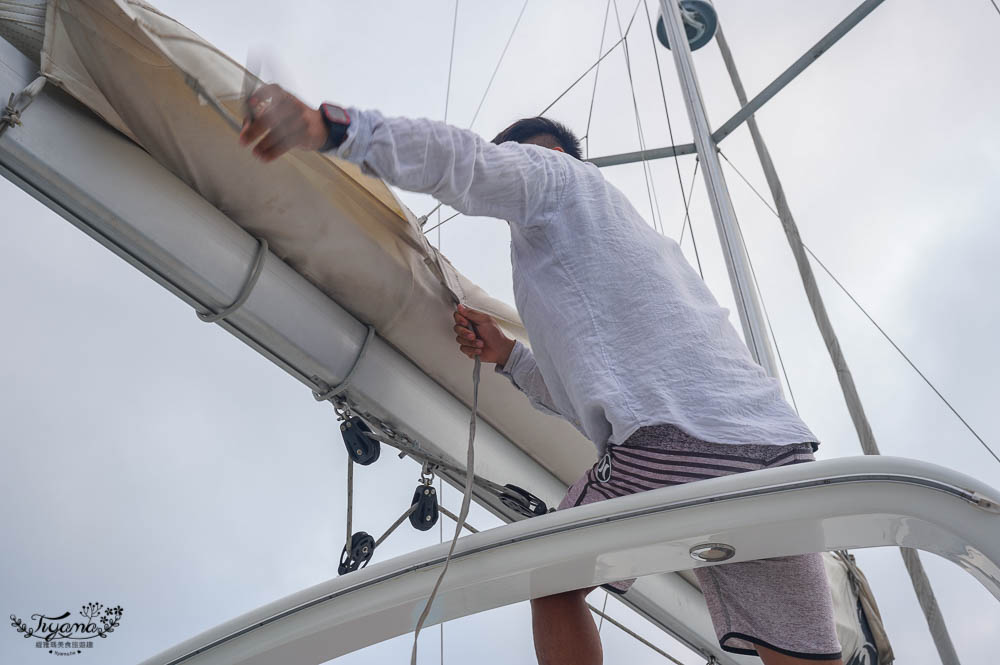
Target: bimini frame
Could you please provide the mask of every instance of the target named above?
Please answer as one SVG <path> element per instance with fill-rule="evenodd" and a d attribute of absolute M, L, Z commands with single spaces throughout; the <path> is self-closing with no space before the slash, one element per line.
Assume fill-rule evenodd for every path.
<path fill-rule="evenodd" d="M 963 567 L 1000 600 L 1000 500 L 995 490 L 972 478 L 938 466 L 900 458 L 858 456 L 730 476 L 656 490 L 562 511 L 461 538 L 428 621 L 429 625 L 532 598 L 636 576 L 702 566 L 689 553 L 706 544 L 724 544 L 736 551 L 730 562 L 839 549 L 885 546 L 909 547 L 933 552 Z M 447 542 L 407 554 L 306 589 L 220 625 L 145 661 L 142 665 L 314 665 L 412 630 L 447 553 Z"/>

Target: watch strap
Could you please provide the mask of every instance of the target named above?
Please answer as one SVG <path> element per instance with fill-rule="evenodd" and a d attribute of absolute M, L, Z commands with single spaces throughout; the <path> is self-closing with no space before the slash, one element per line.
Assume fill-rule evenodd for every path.
<path fill-rule="evenodd" d="M 350 119 L 346 111 L 340 107 L 336 107 L 343 115 L 347 119 L 346 123 L 335 120 L 330 115 L 325 107 L 333 107 L 334 105 L 325 103 L 320 105 L 320 111 L 322 119 L 328 130 L 328 137 L 326 142 L 319 150 L 323 152 L 331 151 L 339 147 L 346 139 L 348 129 L 350 125 Z"/>

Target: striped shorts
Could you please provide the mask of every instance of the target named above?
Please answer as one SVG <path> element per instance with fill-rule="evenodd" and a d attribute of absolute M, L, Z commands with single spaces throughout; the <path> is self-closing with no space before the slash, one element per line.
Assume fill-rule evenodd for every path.
<path fill-rule="evenodd" d="M 823 562 L 819 553 L 696 568 L 693 572 L 699 580 L 722 650 L 755 656 L 757 644 L 790 656 L 820 660 L 840 659 L 840 646 L 835 631 L 832 602 Z M 558 508 L 562 509 L 658 488 L 743 472 L 813 461 L 813 443 L 803 443 L 786 445 L 722 444 L 703 441 L 670 424 L 642 427 L 620 445 L 609 446 L 606 454 L 570 488 Z M 607 590 L 623 594 L 635 583 L 633 579 L 603 585 Z"/>

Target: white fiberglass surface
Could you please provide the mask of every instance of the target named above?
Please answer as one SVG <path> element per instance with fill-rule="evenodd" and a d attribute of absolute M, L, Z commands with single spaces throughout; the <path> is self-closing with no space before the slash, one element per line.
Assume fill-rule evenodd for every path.
<path fill-rule="evenodd" d="M 9 614 L 72 611 L 92 601 L 125 608 L 121 627 L 89 659 L 96 663 L 131 663 L 233 616 L 329 576 L 343 536 L 343 455 L 330 408 L 315 404 L 299 384 L 221 331 L 199 323 L 189 309 L 5 181 L 0 183 L 0 230 L 8 251 L 0 280 L 5 306 L 2 419 L 4 423 L 0 532 L 5 533 L 0 593 Z M 807 241 L 941 386 L 991 443 L 1000 439 L 993 411 L 1000 367 L 994 336 L 1000 309 L 988 286 L 997 280 L 992 248 L 997 247 L 996 136 L 988 110 L 997 106 L 995 16 L 986 2 L 969 5 L 977 19 L 939 13 L 937 3 L 886 4 L 759 115 Z M 285 14 L 249 3 L 161 2 L 157 5 L 239 58 L 250 44 L 265 42 L 284 65 L 278 77 L 316 103 L 326 98 L 401 114 L 443 117 L 452 6 L 297 4 Z M 884 452 L 936 461 L 1000 486 L 998 468 L 829 281 L 820 280 Z M 734 197 L 801 413 L 823 442 L 821 457 L 857 454 L 857 445 L 777 226 L 758 201 L 730 174 Z M 530 7 L 475 128 L 488 136 L 511 120 L 540 110 L 593 60 L 603 16 L 603 2 L 586 9 L 567 3 Z M 855 4 L 834 1 L 819 8 L 783 1 L 765 14 L 754 7 L 726 6 L 726 30 L 752 95 Z M 461 7 L 449 120 L 468 123 L 499 53 L 520 6 Z M 950 563 L 924 557 L 961 658 L 987 663 L 994 652 L 990 633 L 1000 620 L 996 602 Z M 924 663 L 932 649 L 896 551 L 876 550 L 857 553 L 874 587 L 900 662 Z M 506 229 L 502 222 L 458 218 L 441 228 L 440 243 L 457 267 L 509 302 Z M 530 661 L 527 614 L 523 605 L 463 620 L 445 627 L 445 657 Z M 638 148 L 621 57 L 602 66 L 590 148 L 592 155 Z M 382 529 L 403 510 L 417 478 L 414 465 L 387 457 L 377 473 L 358 474 L 358 528 Z M 636 39 L 632 58 L 647 142 L 668 141 L 653 66 Z M 698 190 L 691 213 L 706 276 L 722 302 L 731 302 L 708 208 Z M 716 54 L 706 48 L 697 63 L 714 123 L 736 108 Z M 666 232 L 677 238 L 683 213 L 670 160 L 651 165 Z M 641 167 L 617 167 L 607 174 L 644 211 L 649 209 Z M 551 112 L 583 132 L 590 95 L 578 89 Z M 404 660 L 410 646 L 404 637 L 342 659 L 347 662 Z M 36 656 L 35 647 L 9 627 L 0 642 L 0 661 L 17 663 Z M 761 187 L 748 143 L 740 133 L 727 141 L 723 150 Z M 683 107 L 661 54 L 677 142 L 689 140 Z M 605 625 L 606 649 L 625 658 L 649 656 Z M 385 556 L 435 541 L 406 530 L 387 542 Z M 437 662 L 436 628 L 423 639 L 424 662 Z M 420 214 L 432 206 L 419 197 L 403 197 Z M 680 161 L 686 187 L 693 160 Z M 928 47 L 946 34 L 946 48 Z M 688 233 L 683 248 L 695 260 Z M 612 17 L 607 39 L 617 39 Z"/>

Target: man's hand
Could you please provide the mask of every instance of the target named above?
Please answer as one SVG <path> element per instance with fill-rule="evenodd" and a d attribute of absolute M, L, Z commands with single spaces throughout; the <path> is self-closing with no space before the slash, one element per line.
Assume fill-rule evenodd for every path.
<path fill-rule="evenodd" d="M 247 146 L 263 136 L 253 151 L 254 156 L 265 162 L 272 161 L 292 148 L 316 150 L 324 145 L 328 137 L 328 130 L 319 110 L 311 108 L 276 84 L 268 84 L 255 91 L 248 101 L 250 113 L 239 136 L 240 144 Z"/>
<path fill-rule="evenodd" d="M 496 363 L 501 367 L 505 365 L 516 341 L 505 336 L 499 327 L 489 315 L 467 308 L 460 304 L 454 314 L 456 338 L 462 352 L 470 358 L 479 357 L 482 361 Z"/>

